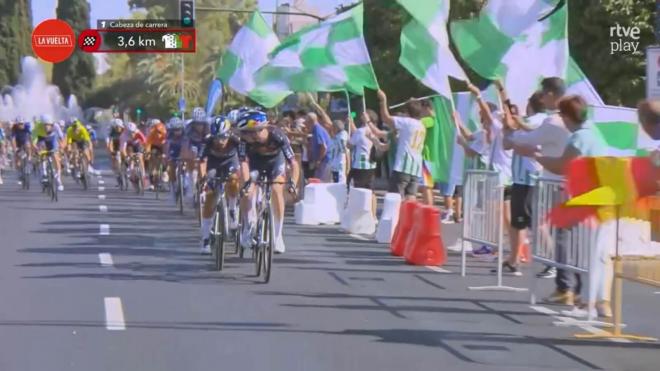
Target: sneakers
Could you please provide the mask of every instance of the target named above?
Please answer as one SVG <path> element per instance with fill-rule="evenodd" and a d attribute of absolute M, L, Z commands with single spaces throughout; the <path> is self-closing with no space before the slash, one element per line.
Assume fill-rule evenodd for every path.
<path fill-rule="evenodd" d="M 475 257 L 489 261 L 494 260 L 495 257 L 494 250 L 490 247 L 483 245 L 478 249 L 476 250 L 473 249 L 472 254 L 473 257 Z"/>
<path fill-rule="evenodd" d="M 537 278 L 548 279 L 554 278 L 556 277 L 557 271 L 555 267 L 552 267 L 548 266 L 541 272 L 537 274 Z"/>
<path fill-rule="evenodd" d="M 277 254 L 283 254 L 285 251 L 285 245 L 282 237 L 280 235 L 280 237 L 276 239 L 274 246 L 274 253 Z"/>
<path fill-rule="evenodd" d="M 0 178 L 0 185 L 4 184 L 3 183 L 3 180 L 1 176 Z"/>
<path fill-rule="evenodd" d="M 248 223 L 248 224 L 243 226 L 243 229 L 240 236 L 240 244 L 243 249 L 250 249 L 252 248 L 254 243 L 253 236 L 254 224 L 252 223 Z"/>
<path fill-rule="evenodd" d="M 599 317 L 608 318 L 612 318 L 613 314 L 611 307 L 611 305 L 609 301 L 600 301 L 596 303 L 596 310 Z"/>
<path fill-rule="evenodd" d="M 234 209 L 229 209 L 228 213 L 229 219 L 229 229 L 232 230 L 236 230 L 238 227 L 238 222 L 236 216 L 236 210 Z"/>
<path fill-rule="evenodd" d="M 519 277 L 522 276 L 522 272 L 514 265 L 511 265 L 511 264 L 507 262 L 502 262 L 502 267 L 503 273 L 508 274 Z M 491 273 L 497 273 L 497 269 L 493 269 L 492 268 Z"/>
<path fill-rule="evenodd" d="M 454 214 L 453 210 L 448 210 L 450 211 L 445 212 L 444 216 L 442 217 L 441 222 L 443 224 L 454 224 L 455 222 L 454 218 Z"/>
<path fill-rule="evenodd" d="M 211 254 L 210 239 L 209 240 L 208 238 L 203 240 L 201 249 L 201 253 L 205 255 L 209 255 Z"/>
<path fill-rule="evenodd" d="M 551 304 L 555 304 L 573 306 L 575 298 L 573 292 L 569 291 L 563 292 L 559 291 L 555 291 L 552 295 L 544 299 L 544 302 Z"/>
<path fill-rule="evenodd" d="M 59 192 L 65 191 L 64 190 L 64 189 L 63 185 L 59 185 L 57 188 Z"/>

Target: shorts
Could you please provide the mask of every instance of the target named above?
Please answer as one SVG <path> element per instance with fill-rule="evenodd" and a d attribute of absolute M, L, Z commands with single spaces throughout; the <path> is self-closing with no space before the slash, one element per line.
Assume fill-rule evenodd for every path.
<path fill-rule="evenodd" d="M 89 148 L 89 142 L 87 141 L 79 141 L 75 142 L 76 145 L 79 150 L 82 151 L 87 150 L 85 149 Z"/>
<path fill-rule="evenodd" d="M 179 144 L 171 144 L 170 143 L 168 156 L 171 161 L 179 159 L 181 154 L 181 145 Z"/>
<path fill-rule="evenodd" d="M 513 184 L 511 191 L 511 225 L 514 229 L 523 230 L 531 227 L 532 218 L 531 220 L 533 187 L 531 186 L 519 184 Z"/>
<path fill-rule="evenodd" d="M 402 197 L 411 196 L 416 196 L 419 184 L 419 178 L 416 176 L 402 173 L 397 171 L 393 171 L 390 178 L 390 182 L 388 192 L 393 193 L 399 193 Z"/>
<path fill-rule="evenodd" d="M 129 142 L 128 146 L 132 151 L 134 153 L 142 153 L 144 152 L 144 148 L 142 144 L 143 143 L 138 143 L 130 144 Z"/>
<path fill-rule="evenodd" d="M 354 188 L 360 188 L 372 190 L 374 189 L 375 169 L 354 169 L 354 168 L 349 171 L 347 182 L 349 185 L 352 180 Z"/>
<path fill-rule="evenodd" d="M 162 145 L 151 145 L 151 152 L 155 155 L 162 155 L 163 153 L 164 146 Z"/>
<path fill-rule="evenodd" d="M 271 158 L 265 157 L 250 157 L 248 161 L 249 163 L 250 171 L 257 171 L 261 174 L 266 174 L 271 181 L 286 175 L 286 166 L 284 157 L 281 153 Z"/>
<path fill-rule="evenodd" d="M 442 196 L 447 197 L 462 197 L 463 191 L 463 186 L 455 183 L 440 183 L 438 188 L 440 191 Z"/>
<path fill-rule="evenodd" d="M 197 159 L 201 159 L 202 156 L 204 151 L 205 143 L 203 142 L 197 142 L 191 141 L 190 144 L 190 148 L 192 152 L 197 152 Z"/>
<path fill-rule="evenodd" d="M 510 201 L 511 199 L 511 194 L 512 186 L 506 186 L 504 187 L 503 200 L 506 201 Z"/>
<path fill-rule="evenodd" d="M 58 150 L 59 147 L 58 142 L 55 136 L 50 136 L 52 137 L 42 137 L 38 138 L 37 143 L 37 144 L 41 143 L 45 145 L 47 151 L 54 151 Z"/>

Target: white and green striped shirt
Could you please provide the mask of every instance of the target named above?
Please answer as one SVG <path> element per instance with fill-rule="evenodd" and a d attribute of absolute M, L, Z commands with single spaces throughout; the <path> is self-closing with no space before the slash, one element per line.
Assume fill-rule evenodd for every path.
<path fill-rule="evenodd" d="M 393 116 L 395 128 L 398 134 L 397 147 L 397 151 L 393 170 L 402 173 L 418 177 L 422 177 L 422 153 L 426 134 L 426 130 L 421 121 L 412 118 Z"/>
<path fill-rule="evenodd" d="M 373 144 L 371 140 L 367 136 L 368 127 L 363 127 L 356 130 L 351 136 L 349 143 L 352 147 L 351 156 L 351 168 L 353 169 L 368 170 L 376 168 L 376 163 L 371 161 L 370 160 L 370 155 Z"/>

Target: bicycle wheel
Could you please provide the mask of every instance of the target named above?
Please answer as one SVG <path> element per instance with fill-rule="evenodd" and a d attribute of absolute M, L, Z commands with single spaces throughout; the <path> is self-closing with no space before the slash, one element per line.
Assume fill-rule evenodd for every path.
<path fill-rule="evenodd" d="M 216 262 L 216 266 L 217 270 L 222 271 L 224 267 L 225 247 L 225 241 L 226 237 L 225 233 L 227 220 L 226 217 L 226 209 L 223 201 L 220 201 L 216 211 L 216 221 L 214 224 L 215 234 Z"/>
<path fill-rule="evenodd" d="M 154 179 L 154 186 L 156 195 L 156 199 L 159 199 L 160 187 L 162 176 L 162 166 L 159 164 L 157 168 L 156 177 L 156 179 Z"/>
<path fill-rule="evenodd" d="M 48 166 L 48 168 L 49 178 L 48 176 L 49 181 L 51 200 L 57 202 L 58 200 L 57 187 L 55 179 L 55 173 L 53 168 L 53 164 L 50 160 Z"/>
<path fill-rule="evenodd" d="M 262 261 L 263 265 L 264 279 L 264 283 L 269 283 L 271 277 L 273 256 L 274 244 L 274 225 L 272 211 L 269 203 L 264 213 L 263 246 L 261 250 L 263 255 Z"/>
<path fill-rule="evenodd" d="M 84 190 L 88 190 L 88 176 L 87 171 L 88 167 L 86 159 L 84 155 L 83 155 L 80 160 L 80 171 L 79 169 L 80 175 L 80 181 L 82 185 Z"/>
<path fill-rule="evenodd" d="M 178 171 L 177 178 L 177 184 L 176 193 L 177 201 L 179 208 L 180 214 L 183 214 L 184 206 L 183 208 L 184 200 L 184 175 L 182 171 Z"/>
<path fill-rule="evenodd" d="M 139 166 L 139 164 L 136 170 L 136 178 L 137 176 L 136 185 L 136 191 L 138 195 L 144 195 L 144 185 L 143 181 L 144 176 Z"/>
<path fill-rule="evenodd" d="M 24 161 L 22 164 L 22 170 L 21 168 L 22 174 L 22 185 L 23 189 L 28 190 L 29 190 L 30 186 L 30 174 L 28 165 Z"/>

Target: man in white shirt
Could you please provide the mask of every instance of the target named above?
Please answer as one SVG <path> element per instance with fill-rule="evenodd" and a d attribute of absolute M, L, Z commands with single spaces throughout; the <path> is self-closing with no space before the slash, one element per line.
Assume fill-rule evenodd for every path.
<path fill-rule="evenodd" d="M 424 112 L 420 102 L 412 100 L 408 102 L 406 106 L 409 117 L 395 116 L 391 116 L 389 110 L 387 103 L 387 96 L 382 90 L 378 90 L 378 97 L 380 102 L 381 116 L 382 121 L 392 129 L 397 131 L 396 154 L 393 170 L 390 180 L 389 192 L 400 193 L 403 198 L 415 200 L 420 179 L 422 175 L 422 154 L 426 133 L 426 129 L 420 120 L 423 116 Z"/>

